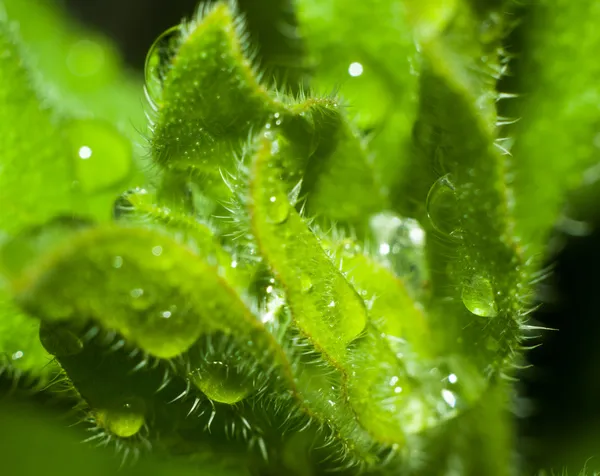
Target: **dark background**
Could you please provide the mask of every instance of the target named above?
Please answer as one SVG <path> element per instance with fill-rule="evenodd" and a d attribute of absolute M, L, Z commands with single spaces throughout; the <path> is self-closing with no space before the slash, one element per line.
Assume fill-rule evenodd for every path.
<path fill-rule="evenodd" d="M 558 251 L 548 263 L 555 266 L 554 274 L 540 287 L 540 296 L 546 302 L 534 317 L 540 325 L 557 329 L 544 333 L 541 346 L 528 353 L 528 362 L 534 366 L 520 373 L 519 394 L 516 398 L 515 411 L 519 417 L 520 450 L 532 467 L 560 467 L 571 462 L 574 469 L 580 469 L 589 456 L 600 453 L 600 370 L 600 345 L 600 320 L 598 303 L 600 296 L 600 231 L 596 230 L 586 237 L 570 237 L 557 230 Z M 194 12 L 198 0 L 64 0 L 68 8 L 78 19 L 103 31 L 119 43 L 126 61 L 133 67 L 142 70 L 147 50 L 160 33 Z M 240 7 L 245 13 L 254 41 L 258 44 L 264 66 L 276 75 L 285 74 L 289 80 L 301 72 L 293 67 L 293 57 L 302 51 L 301 41 L 283 40 L 276 27 L 282 23 L 293 23 L 293 11 L 287 0 L 239 0 Z M 518 49 L 521 32 L 517 29 L 509 40 L 513 49 Z M 599 458 L 594 458 L 587 464 L 591 469 L 600 466 Z"/>

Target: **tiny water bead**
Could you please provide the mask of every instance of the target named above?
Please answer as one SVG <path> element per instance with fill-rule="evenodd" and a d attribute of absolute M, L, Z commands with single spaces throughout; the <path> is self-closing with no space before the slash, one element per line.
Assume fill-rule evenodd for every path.
<path fill-rule="evenodd" d="M 43 321 L 40 325 L 39 334 L 40 341 L 48 353 L 57 357 L 66 357 L 75 355 L 79 353 L 83 350 L 83 343 L 80 338 L 65 325 L 60 324 L 48 323 Z"/>
<path fill-rule="evenodd" d="M 217 402 L 232 405 L 244 399 L 253 391 L 253 387 L 250 381 L 237 368 L 222 361 L 206 362 L 199 368 L 190 373 L 189 377 L 193 384 L 210 399 Z"/>
<path fill-rule="evenodd" d="M 315 80 L 319 87 L 324 89 L 339 87 L 340 93 L 352 107 L 347 111 L 357 123 L 359 127 L 363 130 L 381 126 L 390 111 L 390 105 L 394 103 L 393 95 L 385 78 L 385 66 L 373 62 L 371 58 L 358 54 L 345 56 L 328 65 L 321 64 L 321 70 L 317 73 Z"/>
<path fill-rule="evenodd" d="M 493 287 L 489 279 L 480 275 L 474 275 L 463 284 L 461 296 L 464 305 L 470 312 L 478 316 L 485 317 L 494 317 L 498 315 L 498 310 L 494 295 Z"/>
<path fill-rule="evenodd" d="M 306 293 L 310 292 L 313 288 L 313 283 L 311 277 L 305 274 L 304 274 L 300 276 L 300 280 L 301 290 Z"/>
<path fill-rule="evenodd" d="M 142 400 L 138 398 L 131 398 L 126 400 L 120 405 L 114 408 L 101 410 L 97 412 L 96 419 L 99 425 L 107 430 L 114 435 L 121 438 L 130 438 L 138 434 L 145 424 L 145 406 Z"/>
<path fill-rule="evenodd" d="M 145 203 L 151 203 L 152 199 L 151 195 L 143 188 L 134 188 L 125 192 L 114 201 L 113 208 L 113 219 L 118 220 L 129 217 L 135 214 L 137 209 L 135 205 L 142 202 Z"/>
<path fill-rule="evenodd" d="M 444 235 L 455 238 L 459 238 L 460 220 L 460 211 L 456 194 L 456 189 L 450 174 L 446 174 L 438 179 L 429 190 L 426 201 L 426 210 L 432 226 L 435 230 Z"/>
<path fill-rule="evenodd" d="M 351 63 L 348 69 L 348 74 L 353 77 L 357 77 L 363 74 L 364 69 L 362 64 L 358 62 L 355 62 Z"/>
<path fill-rule="evenodd" d="M 68 123 L 65 128 L 74 160 L 76 179 L 83 193 L 93 193 L 103 191 L 124 181 L 130 173 L 132 166 L 132 147 L 128 140 L 115 128 L 109 123 L 94 119 L 78 120 Z"/>
<path fill-rule="evenodd" d="M 290 207 L 289 203 L 286 198 L 281 195 L 274 195 L 269 198 L 268 206 L 267 211 L 269 219 L 272 223 L 276 224 L 280 224 L 285 222 L 289 216 L 290 212 Z"/>
<path fill-rule="evenodd" d="M 171 65 L 171 62 L 175 55 L 181 40 L 181 29 L 179 25 L 171 28 L 162 33 L 156 40 L 151 47 L 146 58 L 145 67 L 145 74 L 146 88 L 149 96 L 152 101 L 157 101 L 161 94 L 162 90 L 162 85 Z"/>
<path fill-rule="evenodd" d="M 379 255 L 398 277 L 405 278 L 415 292 L 423 289 L 428 279 L 428 272 L 425 253 L 426 234 L 418 221 L 411 218 L 400 217 L 392 213 L 384 212 L 370 218 L 371 231 L 375 240 L 376 249 Z"/>

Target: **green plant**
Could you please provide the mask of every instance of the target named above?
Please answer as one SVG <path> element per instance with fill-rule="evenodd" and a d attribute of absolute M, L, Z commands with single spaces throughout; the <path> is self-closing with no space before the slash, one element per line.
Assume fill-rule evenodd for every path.
<path fill-rule="evenodd" d="M 3 0 L 9 19 L 18 17 L 42 75 L 30 67 L 13 22 L 0 21 L 0 173 L 1 231 L 0 351 L 18 396 L 33 392 L 60 397 L 92 431 L 88 441 L 115 446 L 125 460 L 152 452 L 161 459 L 191 462 L 200 474 L 314 474 L 334 470 L 349 474 L 514 474 L 516 466 L 510 409 L 511 382 L 537 327 L 527 317 L 535 308 L 535 285 L 549 273 L 543 267 L 549 235 L 569 202 L 571 217 L 588 218 L 595 191 L 600 97 L 598 62 L 589 61 L 600 48 L 600 33 L 580 28 L 600 19 L 600 4 L 559 1 L 520 6 L 508 2 L 455 0 L 353 2 L 333 0 L 296 0 L 295 9 L 306 54 L 291 59 L 295 67 L 264 74 L 235 5 L 224 2 L 201 8 L 194 18 L 164 33 L 151 48 L 146 65 L 147 145 L 140 147 L 137 130 L 143 130 L 134 82 L 120 67 L 115 52 L 100 39 L 91 41 L 61 19 L 44 1 Z M 521 18 L 527 22 L 513 81 L 505 79 L 512 64 L 504 40 Z M 50 45 L 68 58 L 61 66 L 48 59 Z M 338 86 L 342 97 L 318 94 Z M 521 99 L 503 86 L 526 93 Z"/>

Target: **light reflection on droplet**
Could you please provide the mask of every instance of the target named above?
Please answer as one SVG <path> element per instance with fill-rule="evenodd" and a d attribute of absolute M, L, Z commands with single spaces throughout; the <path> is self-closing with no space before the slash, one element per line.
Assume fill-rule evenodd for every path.
<path fill-rule="evenodd" d="M 424 243 L 425 237 L 425 233 L 423 229 L 417 226 L 414 226 L 409 229 L 409 236 L 411 241 L 416 245 L 423 245 Z"/>
<path fill-rule="evenodd" d="M 450 407 L 454 408 L 456 405 L 456 397 L 453 392 L 450 391 L 446 389 L 443 389 L 441 393 L 444 400 Z"/>
<path fill-rule="evenodd" d="M 92 155 L 92 149 L 88 146 L 83 146 L 79 148 L 78 154 L 81 159 L 85 160 L 89 159 Z"/>
<path fill-rule="evenodd" d="M 450 374 L 448 377 L 448 379 L 449 383 L 453 384 L 457 382 L 458 379 L 456 375 L 454 374 Z"/>
<path fill-rule="evenodd" d="M 144 290 L 140 288 L 137 288 L 130 291 L 130 295 L 134 298 L 138 298 L 142 296 L 144 294 Z"/>
<path fill-rule="evenodd" d="M 383 256 L 387 256 L 390 252 L 390 245 L 387 243 L 381 243 L 379 247 L 379 253 Z"/>
<path fill-rule="evenodd" d="M 363 74 L 364 69 L 362 64 L 358 62 L 354 62 L 349 65 L 348 71 L 349 75 L 353 77 L 357 77 Z"/>
<path fill-rule="evenodd" d="M 22 358 L 24 354 L 23 352 L 19 350 L 13 354 L 12 355 L 12 360 L 17 360 Z"/>
<path fill-rule="evenodd" d="M 162 313 L 162 317 L 166 319 L 170 318 L 172 314 L 170 311 L 165 311 L 163 312 Z"/>
<path fill-rule="evenodd" d="M 123 258 L 120 256 L 115 256 L 113 260 L 113 267 L 116 269 L 118 269 L 122 267 L 123 262 Z"/>

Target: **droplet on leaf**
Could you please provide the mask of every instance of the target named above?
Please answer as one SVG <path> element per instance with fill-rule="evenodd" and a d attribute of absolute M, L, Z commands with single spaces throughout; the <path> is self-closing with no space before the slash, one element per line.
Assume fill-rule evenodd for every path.
<path fill-rule="evenodd" d="M 113 218 L 116 220 L 122 219 L 135 214 L 136 210 L 134 203 L 134 201 L 142 199 L 146 197 L 151 198 L 146 189 L 136 188 L 125 192 L 119 197 L 115 201 L 113 205 Z"/>
<path fill-rule="evenodd" d="M 460 226 L 460 220 L 458 203 L 456 195 L 456 190 L 451 178 L 450 173 L 441 177 L 433 184 L 428 193 L 426 203 L 427 214 L 434 229 L 445 235 L 456 237 Z"/>
<path fill-rule="evenodd" d="M 97 420 L 100 425 L 116 436 L 123 438 L 129 438 L 134 436 L 141 430 L 145 423 L 145 414 L 143 402 L 138 398 L 131 398 L 126 400 L 119 406 L 115 408 L 100 410 L 97 414 Z"/>
<path fill-rule="evenodd" d="M 383 261 L 387 263 L 397 277 L 405 278 L 415 292 L 423 290 L 428 279 L 428 271 L 425 253 L 425 243 L 426 237 L 425 232 L 417 220 L 400 217 L 391 213 L 381 213 L 371 217 L 370 224 L 377 249 Z"/>
<path fill-rule="evenodd" d="M 179 25 L 171 28 L 162 33 L 156 40 L 151 47 L 146 58 L 145 67 L 145 74 L 146 88 L 149 96 L 152 101 L 156 102 L 160 96 L 162 91 L 162 85 L 171 65 L 171 62 L 175 55 L 181 38 L 181 30 Z"/>
<path fill-rule="evenodd" d="M 216 402 L 228 404 L 234 404 L 244 399 L 252 392 L 253 388 L 251 384 L 244 376 L 239 373 L 235 367 L 221 361 L 205 362 L 202 367 L 190 373 L 190 378 L 196 387 L 204 393 L 207 397 Z"/>
<path fill-rule="evenodd" d="M 493 288 L 491 282 L 486 278 L 480 275 L 475 275 L 462 286 L 462 300 L 466 308 L 472 313 L 478 316 L 485 317 L 495 317 L 498 313 L 497 305 L 495 301 Z"/>
<path fill-rule="evenodd" d="M 74 121 L 66 125 L 65 129 L 69 140 L 74 160 L 76 179 L 83 193 L 95 193 L 111 187 L 126 179 L 130 172 L 132 164 L 132 150 L 131 145 L 127 139 L 109 123 L 95 119 Z"/>
<path fill-rule="evenodd" d="M 83 343 L 79 337 L 64 325 L 48 323 L 43 321 L 40 325 L 39 334 L 40 341 L 47 352 L 57 357 L 66 357 L 75 355 L 83 350 Z"/>
<path fill-rule="evenodd" d="M 290 211 L 290 206 L 287 200 L 281 196 L 274 196 L 276 195 L 270 197 L 268 205 L 268 216 L 271 222 L 277 224 L 282 223 L 286 221 L 289 215 Z"/>

